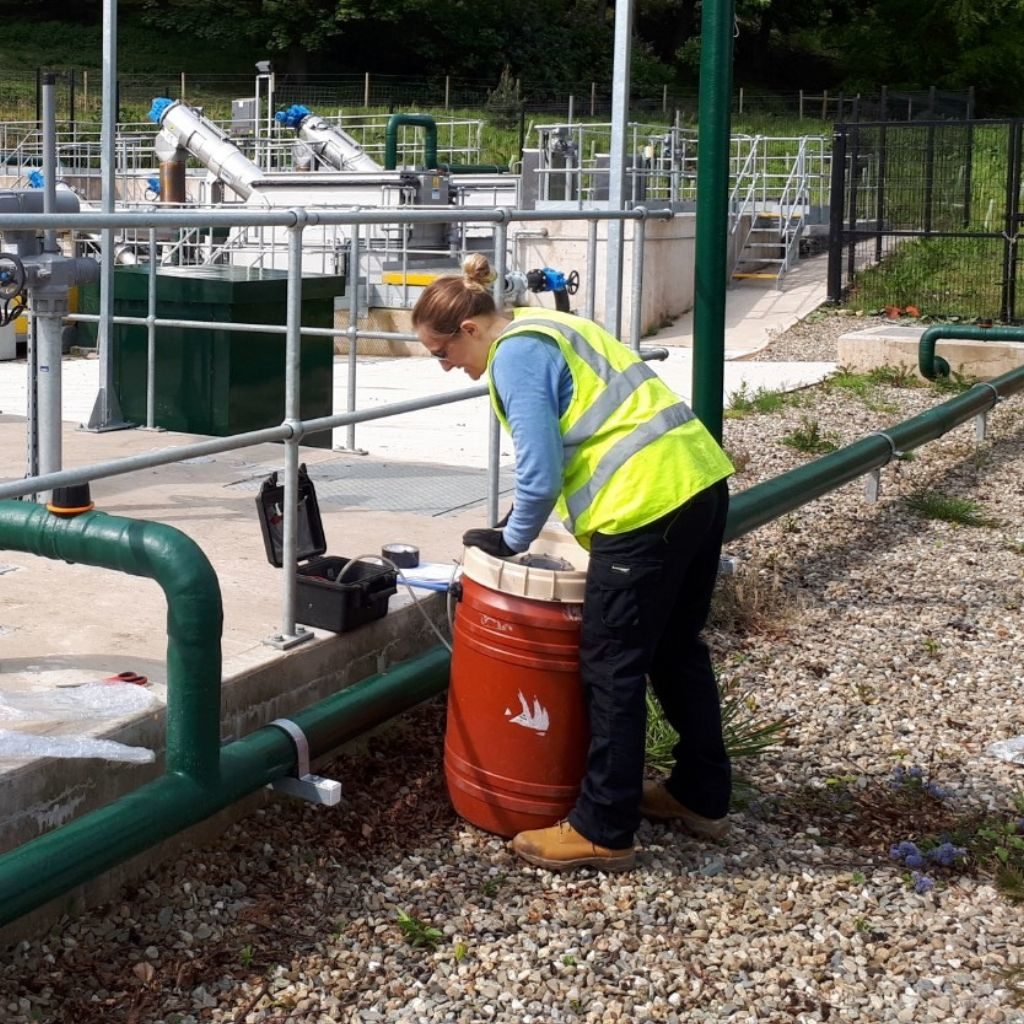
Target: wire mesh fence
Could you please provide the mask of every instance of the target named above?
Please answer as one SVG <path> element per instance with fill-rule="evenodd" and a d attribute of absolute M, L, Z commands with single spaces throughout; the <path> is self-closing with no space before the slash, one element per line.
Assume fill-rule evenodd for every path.
<path fill-rule="evenodd" d="M 533 88 L 527 79 L 515 81 L 512 95 L 503 94 L 499 83 L 489 79 L 436 75 L 407 76 L 364 73 L 291 75 L 279 72 L 274 75 L 274 99 L 279 106 L 301 103 L 326 113 L 360 109 L 410 108 L 495 110 L 498 114 L 566 116 L 571 108 L 575 117 L 609 117 L 612 106 L 610 82 L 577 82 L 555 91 Z M 733 92 L 733 112 L 735 116 L 819 120 L 946 118 L 970 119 L 973 115 L 973 96 L 970 89 L 955 93 L 933 89 L 914 92 L 883 91 L 871 97 L 829 91 L 774 93 L 738 88 Z M 141 121 L 156 95 L 183 99 L 216 117 L 229 118 L 232 100 L 255 95 L 255 76 L 242 74 L 192 73 L 171 71 L 120 76 L 117 85 L 118 120 Z M 0 81 L 0 120 L 38 120 L 40 115 L 40 84 L 43 71 L 54 73 L 57 117 L 64 120 L 100 120 L 102 94 L 101 73 L 96 69 L 68 68 L 40 69 L 20 75 L 5 72 Z M 633 84 L 630 99 L 633 116 L 660 116 L 665 120 L 696 121 L 698 105 L 697 88 Z"/>
<path fill-rule="evenodd" d="M 1020 245 L 1021 121 L 874 123 L 837 126 L 833 144 L 829 285 L 829 297 L 860 309 L 914 306 L 926 315 L 993 318 L 1011 322 L 1018 320 L 1018 250 Z"/>

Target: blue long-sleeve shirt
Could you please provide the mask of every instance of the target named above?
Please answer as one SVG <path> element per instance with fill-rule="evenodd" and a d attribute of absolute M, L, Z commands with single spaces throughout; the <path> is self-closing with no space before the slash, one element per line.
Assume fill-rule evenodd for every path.
<path fill-rule="evenodd" d="M 555 341 L 543 335 L 522 332 L 500 343 L 491 365 L 490 374 L 510 427 L 516 456 L 514 510 L 503 532 L 506 544 L 515 552 L 526 550 L 548 520 L 562 487 L 564 457 L 559 421 L 571 402 L 574 387 L 570 370 Z"/>

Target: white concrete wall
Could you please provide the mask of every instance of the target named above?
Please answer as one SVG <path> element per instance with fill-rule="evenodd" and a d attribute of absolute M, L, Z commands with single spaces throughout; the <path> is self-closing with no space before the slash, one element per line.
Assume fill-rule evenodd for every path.
<path fill-rule="evenodd" d="M 695 214 L 678 214 L 670 221 L 650 220 L 646 225 L 641 333 L 661 327 L 668 319 L 677 317 L 692 308 L 694 293 Z M 574 309 L 583 312 L 586 303 L 588 226 L 584 221 L 552 221 L 523 223 L 524 238 L 514 229 L 509 233 L 512 244 L 512 265 L 522 270 L 549 266 L 566 273 L 577 270 L 581 278 L 580 291 L 571 300 Z M 633 313 L 633 241 L 636 222 L 625 222 L 625 241 L 622 265 L 622 335 L 628 335 Z M 599 322 L 604 320 L 607 273 L 607 221 L 598 223 L 594 316 Z M 536 237 L 541 230 L 546 230 L 548 237 Z"/>

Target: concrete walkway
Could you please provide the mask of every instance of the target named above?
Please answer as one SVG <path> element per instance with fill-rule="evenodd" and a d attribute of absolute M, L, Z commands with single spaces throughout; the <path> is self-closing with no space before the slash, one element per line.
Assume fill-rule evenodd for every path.
<path fill-rule="evenodd" d="M 776 288 L 774 282 L 747 280 L 732 283 L 726 293 L 725 360 L 752 359 L 776 335 L 808 315 L 826 300 L 827 256 L 823 254 L 799 262 L 786 274 L 781 290 Z M 675 323 L 652 336 L 651 342 L 669 346 L 693 347 L 693 311 L 683 314 Z"/>

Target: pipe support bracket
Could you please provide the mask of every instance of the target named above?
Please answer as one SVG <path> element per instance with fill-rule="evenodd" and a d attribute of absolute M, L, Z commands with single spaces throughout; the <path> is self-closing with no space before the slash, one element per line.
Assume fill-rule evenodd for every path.
<path fill-rule="evenodd" d="M 904 454 L 898 447 L 891 436 L 884 431 L 875 431 L 865 436 L 870 437 L 877 436 L 883 438 L 888 444 L 890 448 L 890 455 L 885 464 L 895 459 L 901 458 Z"/>
<path fill-rule="evenodd" d="M 268 784 L 268 788 L 323 806 L 335 806 L 340 802 L 342 789 L 341 783 L 310 772 L 310 756 L 308 740 L 302 728 L 291 719 L 274 719 L 269 725 L 284 731 L 292 739 L 296 753 L 296 763 L 295 774 L 278 779 Z"/>

